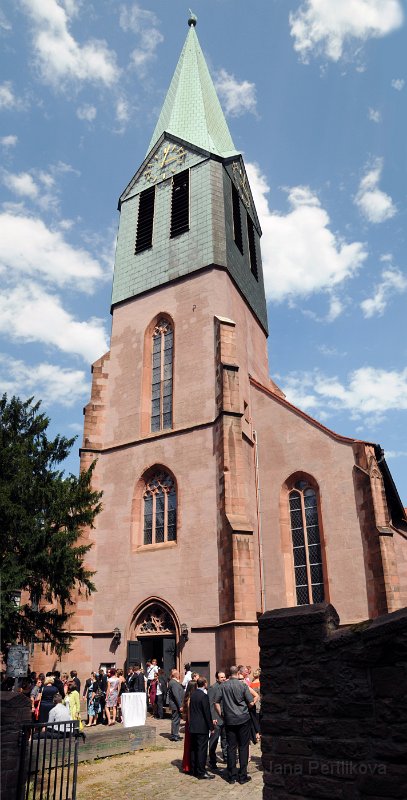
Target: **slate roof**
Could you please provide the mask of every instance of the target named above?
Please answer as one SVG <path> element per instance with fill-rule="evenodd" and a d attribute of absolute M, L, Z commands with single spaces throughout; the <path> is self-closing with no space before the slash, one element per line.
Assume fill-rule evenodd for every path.
<path fill-rule="evenodd" d="M 189 20 L 190 28 L 151 140 L 147 151 L 147 155 L 164 132 L 170 133 L 188 142 L 223 158 L 237 154 L 229 129 L 227 124 L 195 30 L 195 24 Z"/>

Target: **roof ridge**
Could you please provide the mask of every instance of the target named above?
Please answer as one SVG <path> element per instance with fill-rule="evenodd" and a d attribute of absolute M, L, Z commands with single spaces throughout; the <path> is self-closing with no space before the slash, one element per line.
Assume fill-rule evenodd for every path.
<path fill-rule="evenodd" d="M 375 442 L 370 442 L 352 437 L 347 437 L 336 432 L 324 425 L 306 412 L 305 412 L 298 407 L 288 401 L 285 397 L 281 397 L 258 381 L 249 374 L 249 382 L 273 398 L 281 404 L 287 406 L 291 409 L 323 431 L 334 437 L 336 439 L 344 442 L 353 443 L 361 443 L 375 445 Z"/>

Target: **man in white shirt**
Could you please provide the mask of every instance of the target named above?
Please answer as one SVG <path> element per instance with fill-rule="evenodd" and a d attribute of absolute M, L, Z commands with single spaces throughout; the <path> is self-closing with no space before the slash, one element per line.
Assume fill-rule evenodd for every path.
<path fill-rule="evenodd" d="M 148 662 L 146 666 L 147 687 L 149 691 L 149 689 L 152 682 L 155 678 L 158 672 L 158 670 L 157 659 L 153 658 L 151 662 Z"/>
<path fill-rule="evenodd" d="M 56 724 L 52 725 L 54 723 L 70 722 L 71 720 L 70 714 L 68 708 L 62 704 L 62 697 L 58 692 L 54 697 L 54 706 L 49 713 L 47 727 L 53 727 L 53 730 L 60 735 L 64 735 L 66 730 L 70 730 L 70 726 L 62 726 Z"/>
<path fill-rule="evenodd" d="M 184 665 L 184 669 L 185 673 L 184 678 L 182 682 L 182 686 L 183 686 L 185 690 L 188 684 L 191 680 L 192 679 L 192 675 L 190 666 L 189 662 Z"/>

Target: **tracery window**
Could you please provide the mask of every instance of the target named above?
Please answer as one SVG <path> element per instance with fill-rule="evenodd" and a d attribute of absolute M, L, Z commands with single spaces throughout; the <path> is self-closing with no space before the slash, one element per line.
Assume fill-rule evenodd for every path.
<path fill-rule="evenodd" d="M 172 396 L 173 374 L 173 329 L 171 324 L 166 318 L 160 318 L 155 326 L 153 333 L 152 364 L 152 392 L 151 415 L 151 432 L 172 428 Z"/>
<path fill-rule="evenodd" d="M 144 611 L 144 612 L 138 619 L 135 634 L 136 636 L 140 634 L 152 634 L 175 633 L 175 624 L 169 612 L 157 604 L 155 604 Z"/>
<path fill-rule="evenodd" d="M 174 480 L 169 474 L 162 472 L 156 472 L 146 483 L 144 494 L 144 545 L 172 542 L 176 541 L 176 525 L 177 521 L 176 516 L 177 512 L 176 491 Z"/>
<path fill-rule="evenodd" d="M 306 481 L 298 481 L 293 490 L 289 494 L 290 517 L 294 564 L 297 605 L 324 602 L 324 586 L 318 506 L 318 500 L 316 492 Z"/>

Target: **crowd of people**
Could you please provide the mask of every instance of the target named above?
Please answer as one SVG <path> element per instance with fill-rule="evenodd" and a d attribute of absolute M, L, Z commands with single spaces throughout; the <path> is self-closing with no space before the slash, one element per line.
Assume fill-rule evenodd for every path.
<path fill-rule="evenodd" d="M 184 773 L 202 779 L 213 779 L 218 766 L 216 751 L 220 742 L 221 760 L 227 764 L 227 778 L 230 783 L 247 783 L 250 779 L 247 770 L 250 742 L 256 743 L 260 738 L 257 710 L 260 688 L 260 670 L 253 672 L 250 666 L 230 666 L 227 677 L 224 671 L 216 671 L 216 682 L 209 688 L 206 678 L 191 670 L 190 664 L 185 664 L 182 680 L 177 669 L 172 669 L 168 680 L 154 658 L 146 663 L 146 670 L 137 662 L 130 666 L 126 676 L 122 669 L 99 670 L 91 673 L 84 683 L 82 697 L 86 702 L 87 720 L 85 728 L 101 724 L 112 726 L 121 721 L 121 698 L 124 692 L 143 692 L 152 715 L 158 719 L 164 719 L 164 707 L 168 705 L 171 715 L 171 741 L 180 741 L 180 723 L 184 721 L 184 747 L 182 767 Z M 80 692 L 82 685 L 75 669 L 68 674 L 55 671 L 44 674 L 32 673 L 21 681 L 20 690 L 31 698 L 33 720 L 45 726 L 76 719 L 82 728 Z M 206 770 L 208 758 L 211 771 Z M 237 754 L 240 762 L 237 769 Z"/>

